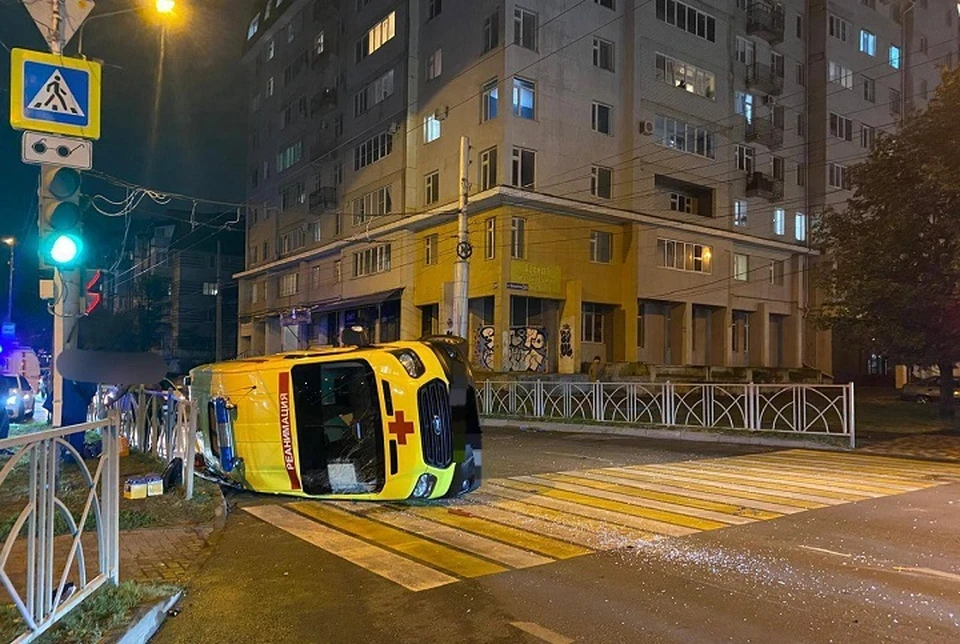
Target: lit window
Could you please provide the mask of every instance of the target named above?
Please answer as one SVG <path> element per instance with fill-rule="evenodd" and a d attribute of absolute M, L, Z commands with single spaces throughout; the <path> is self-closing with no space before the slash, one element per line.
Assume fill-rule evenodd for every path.
<path fill-rule="evenodd" d="M 252 39 L 257 32 L 259 28 L 260 18 L 259 12 L 251 21 L 248 26 L 247 39 L 248 40 Z"/>
<path fill-rule="evenodd" d="M 805 214 L 801 212 L 797 212 L 795 216 L 795 239 L 798 241 L 805 241 L 807 238 L 807 219 Z"/>
<path fill-rule="evenodd" d="M 773 230 L 775 235 L 785 235 L 785 210 L 781 208 L 776 208 L 773 212 Z"/>
<path fill-rule="evenodd" d="M 315 54 L 320 55 L 324 53 L 325 49 L 325 33 L 322 31 L 317 34 L 315 38 Z"/>
<path fill-rule="evenodd" d="M 214 296 L 218 295 L 218 288 L 217 283 L 213 282 L 203 282 L 203 295 L 208 296 Z"/>
<path fill-rule="evenodd" d="M 900 48 L 896 46 L 892 45 L 889 48 L 889 54 L 888 58 L 889 64 L 892 68 L 896 69 L 900 69 L 901 63 L 901 55 Z"/>
<path fill-rule="evenodd" d="M 441 121 L 437 118 L 436 114 L 431 114 L 424 118 L 424 142 L 429 143 L 439 139 L 441 135 Z"/>
<path fill-rule="evenodd" d="M 860 51 L 870 56 L 876 56 L 876 35 L 869 31 L 861 28 L 860 35 L 860 40 L 859 47 Z"/>
<path fill-rule="evenodd" d="M 480 153 L 480 190 L 482 191 L 490 189 L 498 184 L 498 159 L 497 148 L 493 147 Z"/>
<path fill-rule="evenodd" d="M 747 201 L 738 199 L 734 201 L 734 226 L 741 227 L 745 227 L 747 224 Z"/>
<path fill-rule="evenodd" d="M 496 118 L 498 114 L 498 83 L 495 78 L 485 84 L 482 88 L 481 95 L 481 122 L 485 122 L 492 119 Z"/>
<path fill-rule="evenodd" d="M 748 281 L 749 273 L 749 259 L 747 255 L 738 253 L 734 253 L 733 258 L 733 279 L 739 281 Z"/>
<path fill-rule="evenodd" d="M 513 114 L 518 117 L 531 120 L 535 118 L 535 104 L 536 100 L 535 87 L 533 82 L 518 78 L 514 78 L 513 89 Z"/>
<path fill-rule="evenodd" d="M 428 57 L 426 74 L 427 80 L 431 80 L 440 76 L 442 72 L 442 49 L 437 49 Z"/>

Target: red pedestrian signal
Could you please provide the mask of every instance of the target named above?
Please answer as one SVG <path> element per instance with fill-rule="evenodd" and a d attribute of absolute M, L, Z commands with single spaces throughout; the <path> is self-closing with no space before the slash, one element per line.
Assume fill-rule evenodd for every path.
<path fill-rule="evenodd" d="M 85 272 L 87 279 L 85 284 L 86 302 L 86 314 L 89 315 L 101 304 L 103 297 L 103 271 L 99 269 Z"/>

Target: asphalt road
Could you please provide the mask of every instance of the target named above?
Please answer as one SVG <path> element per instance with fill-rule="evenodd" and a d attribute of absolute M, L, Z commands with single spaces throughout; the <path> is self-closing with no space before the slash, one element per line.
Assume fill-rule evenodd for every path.
<path fill-rule="evenodd" d="M 956 642 L 960 631 L 960 466 L 854 455 L 770 450 L 636 439 L 494 430 L 485 435 L 485 486 L 479 493 L 448 505 L 324 504 L 231 493 L 232 513 L 188 592 L 179 615 L 168 620 L 156 642 L 722 642 Z"/>

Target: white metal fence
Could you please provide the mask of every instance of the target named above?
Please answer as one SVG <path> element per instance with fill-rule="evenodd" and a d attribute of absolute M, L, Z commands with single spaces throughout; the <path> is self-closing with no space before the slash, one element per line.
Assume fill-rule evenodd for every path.
<path fill-rule="evenodd" d="M 506 416 L 532 420 L 549 420 L 616 423 L 670 427 L 689 427 L 849 437 L 851 448 L 855 439 L 854 385 L 649 383 L 575 382 L 539 381 L 486 381 L 477 389 L 480 414 L 491 416 Z"/>
<path fill-rule="evenodd" d="M 21 487 L 25 468 L 28 487 L 23 506 L 5 539 L 0 554 L 0 581 L 26 624 L 28 629 L 14 642 L 31 642 L 106 582 L 117 583 L 119 570 L 118 531 L 119 494 L 118 415 L 115 411 L 108 419 L 0 440 L 0 449 L 12 455 L 0 459 L 0 488 Z M 103 447 L 94 472 L 65 438 L 72 433 L 100 430 Z M 75 485 L 75 476 L 67 485 L 64 473 L 67 468 L 78 468 L 86 496 L 80 511 L 74 497 L 72 509 L 62 500 L 66 488 Z M 96 553 L 87 552 L 81 538 L 86 534 L 96 535 Z M 97 558 L 96 575 L 88 576 L 88 559 L 91 555 Z M 57 529 L 67 534 L 54 549 Z M 93 519 L 93 529 L 86 529 L 91 515 Z M 69 544 L 65 557 L 62 550 L 67 539 Z"/>

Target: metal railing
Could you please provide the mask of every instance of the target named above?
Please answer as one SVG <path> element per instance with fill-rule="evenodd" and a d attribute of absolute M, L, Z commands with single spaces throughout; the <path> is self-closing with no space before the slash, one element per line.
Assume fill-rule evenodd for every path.
<path fill-rule="evenodd" d="M 11 475 L 25 464 L 29 483 L 23 506 L 0 550 L 0 580 L 28 629 L 14 642 L 30 642 L 47 630 L 106 582 L 117 583 L 119 576 L 119 464 L 118 439 L 119 413 L 113 412 L 107 419 L 0 440 L 0 450 L 13 452 L 0 471 L 0 487 L 11 484 Z M 94 472 L 67 440 L 67 435 L 99 429 L 103 447 Z M 86 495 L 78 519 L 61 497 L 61 492 L 65 491 L 63 469 L 77 467 L 86 486 Z M 82 539 L 91 513 L 94 520 L 94 531 L 97 541 L 97 574 L 88 579 L 87 556 Z M 56 516 L 61 518 L 60 529 L 65 525 L 70 543 L 65 559 L 55 556 Z M 26 526 L 26 535 L 20 536 Z"/>
<path fill-rule="evenodd" d="M 480 414 L 491 416 L 507 416 L 533 420 L 553 420 L 618 423 L 667 427 L 688 427 L 849 437 L 851 448 L 855 440 L 854 385 L 752 384 L 614 383 L 549 382 L 539 381 L 486 381 L 477 390 Z"/>

